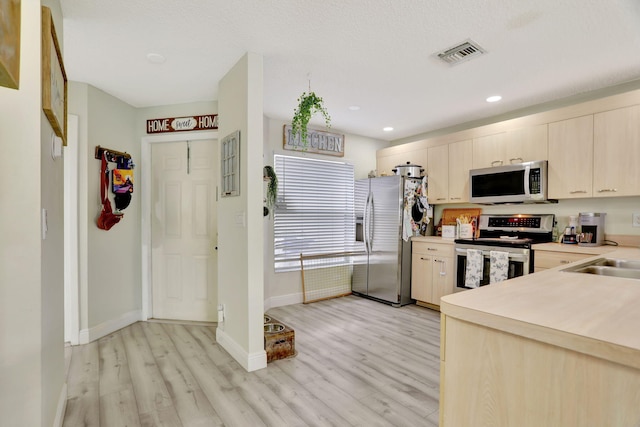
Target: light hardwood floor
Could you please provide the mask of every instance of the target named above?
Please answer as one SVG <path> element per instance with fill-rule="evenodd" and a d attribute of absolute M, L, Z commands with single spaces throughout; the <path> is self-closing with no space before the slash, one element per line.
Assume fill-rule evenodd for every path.
<path fill-rule="evenodd" d="M 295 329 L 296 357 L 270 362 L 266 369 L 248 373 L 216 343 L 214 327 L 151 322 L 139 322 L 92 343 L 72 348 L 68 377 L 68 401 L 63 427 L 90 426 L 114 427 L 129 426 L 399 426 L 438 426 L 439 370 L 439 313 L 413 305 L 397 308 L 353 296 L 306 304 L 300 304 L 272 309 L 267 313 Z"/>

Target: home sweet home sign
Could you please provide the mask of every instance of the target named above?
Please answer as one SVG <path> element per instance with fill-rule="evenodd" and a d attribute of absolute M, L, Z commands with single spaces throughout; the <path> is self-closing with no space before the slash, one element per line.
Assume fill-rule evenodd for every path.
<path fill-rule="evenodd" d="M 207 115 L 203 115 L 186 117 L 172 118 L 163 118 L 147 120 L 147 133 L 149 134 L 184 131 L 193 131 L 218 129 L 218 114 L 209 114 Z"/>

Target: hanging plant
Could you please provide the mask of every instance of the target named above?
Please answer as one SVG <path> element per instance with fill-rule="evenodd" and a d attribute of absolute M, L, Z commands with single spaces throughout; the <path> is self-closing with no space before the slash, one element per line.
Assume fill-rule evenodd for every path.
<path fill-rule="evenodd" d="M 307 126 L 312 116 L 316 113 L 321 113 L 325 120 L 325 124 L 328 129 L 331 125 L 331 118 L 323 104 L 323 99 L 319 97 L 313 92 L 309 91 L 309 93 L 305 92 L 298 99 L 299 104 L 294 113 L 292 121 L 292 136 L 294 137 L 299 134 L 303 145 L 307 146 Z"/>
<path fill-rule="evenodd" d="M 267 208 L 272 208 L 275 204 L 277 199 L 278 189 L 278 181 L 277 176 L 272 166 L 266 165 L 263 169 L 263 179 L 268 182 L 267 190 L 266 201 Z"/>

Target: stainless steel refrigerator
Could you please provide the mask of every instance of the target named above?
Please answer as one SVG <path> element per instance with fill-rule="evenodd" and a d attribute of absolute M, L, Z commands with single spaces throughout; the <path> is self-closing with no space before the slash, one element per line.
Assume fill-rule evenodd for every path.
<path fill-rule="evenodd" d="M 406 178 L 399 175 L 358 180 L 355 184 L 356 239 L 357 249 L 363 254 L 355 257 L 352 284 L 352 293 L 390 304 L 397 307 L 411 303 L 411 240 L 403 240 L 403 223 L 405 180 L 421 181 L 415 178 Z"/>

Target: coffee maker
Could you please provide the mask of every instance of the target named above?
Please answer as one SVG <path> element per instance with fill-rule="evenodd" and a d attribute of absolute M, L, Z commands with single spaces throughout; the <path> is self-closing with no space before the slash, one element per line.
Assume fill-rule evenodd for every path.
<path fill-rule="evenodd" d="M 577 237 L 579 246 L 600 246 L 604 244 L 605 235 L 604 232 L 605 213 L 580 213 L 579 217 L 580 233 Z"/>

